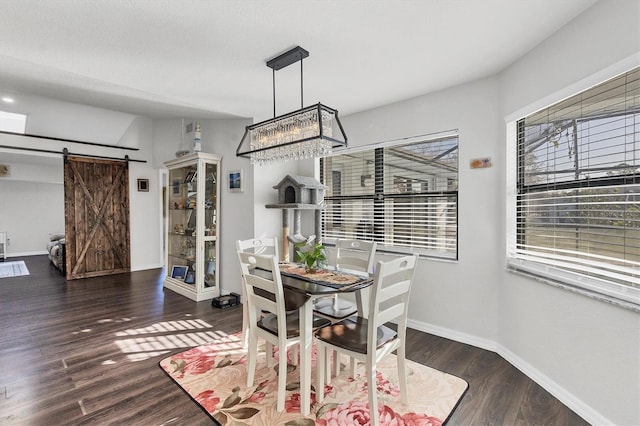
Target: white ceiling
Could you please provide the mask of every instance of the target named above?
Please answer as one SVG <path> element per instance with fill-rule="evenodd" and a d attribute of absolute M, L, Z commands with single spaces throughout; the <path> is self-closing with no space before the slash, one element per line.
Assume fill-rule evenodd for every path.
<path fill-rule="evenodd" d="M 338 109 L 342 116 L 496 74 L 594 4 L 595 0 L 409 0 L 271 0 L 267 1 L 229 0 L 0 0 L 0 93 L 26 93 L 158 118 L 165 117 L 215 118 L 220 117 L 253 117 L 258 121 L 272 116 L 272 72 L 264 62 L 298 44 L 311 53 L 304 61 L 304 105 L 320 102 Z M 276 72 L 278 115 L 300 107 L 300 67 L 296 64 Z"/>

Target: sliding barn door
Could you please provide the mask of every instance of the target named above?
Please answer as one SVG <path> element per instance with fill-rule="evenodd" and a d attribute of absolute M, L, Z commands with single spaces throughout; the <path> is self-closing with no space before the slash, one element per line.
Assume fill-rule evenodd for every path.
<path fill-rule="evenodd" d="M 128 166 L 126 162 L 68 156 L 65 162 L 64 171 L 66 255 L 67 279 L 75 279 L 130 271 Z"/>

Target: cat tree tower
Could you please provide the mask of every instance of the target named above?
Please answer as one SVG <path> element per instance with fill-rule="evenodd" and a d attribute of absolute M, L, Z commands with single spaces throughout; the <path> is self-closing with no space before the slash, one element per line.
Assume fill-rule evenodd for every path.
<path fill-rule="evenodd" d="M 282 218 L 283 222 L 282 235 L 282 261 L 289 261 L 289 247 L 295 243 L 310 242 L 315 239 L 318 243 L 322 243 L 321 230 L 321 212 L 324 207 L 324 192 L 326 187 L 317 180 L 311 177 L 287 175 L 283 180 L 272 188 L 278 189 L 278 204 L 272 204 L 266 205 L 266 208 L 282 209 Z M 315 210 L 315 235 L 306 237 L 301 234 L 301 210 Z M 290 211 L 293 211 L 293 232 L 291 235 L 289 225 Z"/>

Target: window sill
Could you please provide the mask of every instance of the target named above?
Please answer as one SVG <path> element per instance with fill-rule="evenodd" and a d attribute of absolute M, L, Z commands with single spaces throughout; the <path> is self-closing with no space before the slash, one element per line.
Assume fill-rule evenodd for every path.
<path fill-rule="evenodd" d="M 439 253 L 439 252 L 416 248 L 392 247 L 385 246 L 379 243 L 376 250 L 376 253 L 394 256 L 404 256 L 417 254 L 420 258 L 438 261 L 442 261 L 454 263 L 458 262 L 457 254 L 455 255 L 450 255 L 446 256 Z M 336 239 L 332 238 L 328 238 L 322 243 L 327 247 L 335 249 Z"/>
<path fill-rule="evenodd" d="M 514 259 L 507 260 L 507 270 L 512 273 L 534 279 L 539 282 L 572 292 L 623 308 L 636 312 L 640 312 L 640 289 L 629 287 L 620 286 L 622 289 L 617 296 L 611 289 L 606 289 L 594 280 L 593 282 L 584 279 L 568 278 L 572 274 L 561 271 L 565 276 L 548 270 L 548 268 Z"/>

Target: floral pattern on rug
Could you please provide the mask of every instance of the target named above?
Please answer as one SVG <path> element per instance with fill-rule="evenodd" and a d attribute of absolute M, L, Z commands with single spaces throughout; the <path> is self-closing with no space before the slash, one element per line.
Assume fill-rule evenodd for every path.
<path fill-rule="evenodd" d="M 277 392 L 277 347 L 274 356 L 274 368 L 267 368 L 263 343 L 260 347 L 254 384 L 251 388 L 246 388 L 246 353 L 243 349 L 240 335 L 234 334 L 217 340 L 210 344 L 194 348 L 174 355 L 160 361 L 161 368 L 220 424 L 237 426 L 244 425 L 319 425 L 324 426 L 369 425 L 369 411 L 367 399 L 367 383 L 363 366 L 360 362 L 354 378 L 348 377 L 347 366 L 342 364 L 341 373 L 325 386 L 325 398 L 321 404 L 316 401 L 316 388 L 312 387 L 310 416 L 300 416 L 299 370 L 297 366 L 292 365 L 291 352 L 287 351 L 288 363 L 287 393 L 285 399 L 285 410 L 279 414 L 276 410 Z M 389 355 L 378 364 L 376 384 L 380 425 L 441 425 L 453 410 L 469 385 L 464 380 L 420 364 L 407 360 L 407 376 L 409 405 L 401 404 L 395 355 Z M 311 363 L 315 365 L 315 347 Z M 312 372 L 312 383 L 315 379 L 315 367 Z"/>

